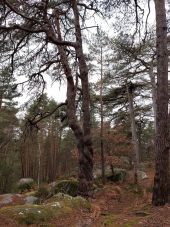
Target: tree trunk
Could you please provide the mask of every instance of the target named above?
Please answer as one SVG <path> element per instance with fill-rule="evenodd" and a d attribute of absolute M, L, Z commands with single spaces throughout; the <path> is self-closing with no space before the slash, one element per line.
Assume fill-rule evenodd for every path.
<path fill-rule="evenodd" d="M 137 132 L 136 128 L 135 119 L 133 103 L 133 92 L 130 88 L 128 84 L 127 85 L 127 90 L 129 105 L 129 111 L 131 122 L 132 141 L 134 149 L 134 184 L 137 184 L 138 182 L 138 174 L 137 170 L 138 172 L 139 160 L 139 144 L 137 136 Z"/>
<path fill-rule="evenodd" d="M 156 156 L 156 168 L 154 182 L 153 195 L 152 200 L 152 204 L 156 206 L 163 205 L 168 202 L 168 191 L 169 169 L 169 155 L 168 132 L 168 75 L 168 63 L 167 40 L 167 28 L 166 19 L 165 0 L 155 0 L 156 22 L 156 31 L 157 39 L 156 37 L 157 47 L 157 97 L 156 104 L 157 108 L 156 117 L 156 140 L 155 144 Z"/>
<path fill-rule="evenodd" d="M 41 146 L 39 141 L 38 144 L 38 170 L 37 174 L 38 174 L 37 178 L 38 190 L 40 187 L 40 181 L 41 175 L 40 177 L 41 169 Z"/>
<path fill-rule="evenodd" d="M 100 118 L 101 122 L 100 133 L 100 143 L 101 159 L 101 171 L 102 179 L 102 183 L 105 184 L 105 163 L 104 152 L 103 135 L 103 97 L 102 99 L 103 93 L 103 52 L 102 43 L 101 45 L 101 57 L 100 61 L 101 67 L 100 74 L 101 72 L 100 87 Z"/>
<path fill-rule="evenodd" d="M 77 146 L 79 153 L 79 182 L 78 193 L 83 196 L 89 196 L 91 195 L 93 175 L 93 153 L 91 135 L 91 131 L 90 114 L 89 105 L 90 101 L 89 92 L 88 71 L 82 47 L 81 31 L 79 23 L 79 15 L 76 1 L 71 1 L 74 14 L 75 21 L 75 25 L 76 41 L 77 44 L 75 49 L 78 60 L 80 77 L 81 81 L 83 95 L 82 96 L 83 120 L 83 124 L 82 129 L 80 126 L 76 117 L 76 105 L 75 101 L 76 93 L 76 88 L 66 52 L 66 47 L 58 46 L 59 51 L 60 55 L 60 58 L 67 81 L 67 109 L 68 123 L 70 127 L 73 131 L 77 141 Z M 56 23 L 58 39 L 62 41 L 61 31 L 60 30 L 59 18 L 59 14 L 60 13 L 56 12 Z"/>
<path fill-rule="evenodd" d="M 153 63 L 151 63 L 149 70 L 149 75 L 151 83 L 151 85 L 152 99 L 153 105 L 154 121 L 154 130 L 156 134 L 156 83 L 155 76 L 153 70 Z"/>
<path fill-rule="evenodd" d="M 72 6 L 74 15 L 75 31 L 77 47 L 76 48 L 76 52 L 78 60 L 79 69 L 81 82 L 82 86 L 82 97 L 83 119 L 83 139 L 84 149 L 81 151 L 80 156 L 79 164 L 80 168 L 79 175 L 79 193 L 84 196 L 89 196 L 91 195 L 93 176 L 93 153 L 92 142 L 91 129 L 90 108 L 90 100 L 89 87 L 88 74 L 88 70 L 83 51 L 82 43 L 81 30 L 79 19 L 79 14 L 77 6 L 77 0 L 72 0 Z"/>

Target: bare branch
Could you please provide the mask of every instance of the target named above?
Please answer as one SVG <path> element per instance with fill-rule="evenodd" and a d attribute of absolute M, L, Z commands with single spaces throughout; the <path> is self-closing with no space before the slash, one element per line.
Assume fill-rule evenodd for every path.
<path fill-rule="evenodd" d="M 63 103 L 61 103 L 55 108 L 50 112 L 41 113 L 40 116 L 39 116 L 39 114 L 33 117 L 35 118 L 32 119 L 28 119 L 28 122 L 32 125 L 37 125 L 37 123 L 38 123 L 44 119 L 47 118 L 52 115 L 61 107 L 67 105 L 67 101 Z M 38 116 L 40 117 L 37 119 L 36 119 Z"/>

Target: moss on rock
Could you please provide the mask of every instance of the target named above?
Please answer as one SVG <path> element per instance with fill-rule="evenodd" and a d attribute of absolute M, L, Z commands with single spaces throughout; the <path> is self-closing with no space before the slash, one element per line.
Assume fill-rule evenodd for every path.
<path fill-rule="evenodd" d="M 73 208 L 77 208 L 90 209 L 91 207 L 90 202 L 84 198 L 80 196 L 73 197 L 69 195 L 62 193 L 58 193 L 48 200 L 48 203 L 52 201 L 52 202 L 59 203 L 64 206 L 70 207 Z"/>
<path fill-rule="evenodd" d="M 36 204 L 30 205 L 22 205 L 5 207 L 0 209 L 0 213 L 18 221 L 18 223 L 23 224 L 29 225 L 34 224 L 38 224 L 40 225 L 48 223 L 51 219 L 61 216 L 63 217 L 64 216 L 70 213 L 75 209 L 90 209 L 90 203 L 85 199 L 79 196 L 75 197 L 74 197 L 60 193 L 49 199 L 46 203 L 39 205 L 34 205 Z"/>

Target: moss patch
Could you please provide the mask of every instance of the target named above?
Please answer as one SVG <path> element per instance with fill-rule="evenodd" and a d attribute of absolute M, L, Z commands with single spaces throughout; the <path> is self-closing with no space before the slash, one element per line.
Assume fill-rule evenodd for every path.
<path fill-rule="evenodd" d="M 90 204 L 88 201 L 81 197 L 73 197 L 66 195 L 60 193 L 60 194 L 57 195 L 53 197 L 46 203 L 39 205 L 20 205 L 16 206 L 6 207 L 0 209 L 0 213 L 18 221 L 18 223 L 23 224 L 29 225 L 32 224 L 38 224 L 41 226 L 50 226 L 48 225 L 47 225 L 50 220 L 57 217 L 62 216 L 62 217 L 69 214 L 69 213 L 73 212 L 73 209 L 80 209 L 78 208 L 85 209 L 90 209 Z"/>
<path fill-rule="evenodd" d="M 39 224 L 43 222 L 46 222 L 59 215 L 62 215 L 67 214 L 71 212 L 71 208 L 67 207 L 59 207 L 58 204 L 53 203 L 55 204 L 37 205 L 23 205 L 12 207 L 7 207 L 0 210 L 0 213 L 2 213 L 5 215 L 7 215 L 16 220 L 21 224 L 27 224 L 25 225 L 35 224 Z"/>
<path fill-rule="evenodd" d="M 59 203 L 64 205 L 62 206 L 67 206 L 73 208 L 77 208 L 90 209 L 91 207 L 91 206 L 90 202 L 83 198 L 79 196 L 73 197 L 63 193 L 59 193 L 55 195 L 46 202 L 57 202 L 55 203 L 61 202 Z"/>

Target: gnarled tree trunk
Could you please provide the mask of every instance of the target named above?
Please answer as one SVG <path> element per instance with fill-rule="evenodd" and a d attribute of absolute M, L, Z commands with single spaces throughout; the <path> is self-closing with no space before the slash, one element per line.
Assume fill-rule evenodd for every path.
<path fill-rule="evenodd" d="M 76 117 L 76 85 L 74 81 L 71 68 L 70 69 L 68 58 L 66 52 L 66 47 L 58 46 L 59 51 L 60 55 L 60 58 L 67 81 L 67 109 L 68 123 L 70 127 L 73 131 L 76 138 L 78 151 L 79 151 L 79 182 L 78 193 L 83 196 L 90 196 L 92 191 L 93 171 L 93 154 L 91 134 L 90 109 L 89 105 L 90 101 L 89 90 L 88 74 L 88 70 L 83 52 L 82 43 L 81 30 L 79 20 L 79 15 L 77 7 L 77 1 L 72 0 L 71 3 L 74 15 L 75 30 L 76 40 L 76 44 L 75 49 L 78 60 L 79 71 L 82 88 L 82 95 L 83 121 L 83 125 L 81 128 Z M 62 42 L 61 30 L 60 32 L 59 12 L 56 12 L 56 23 L 58 38 Z"/>
<path fill-rule="evenodd" d="M 88 74 L 88 70 L 83 51 L 82 43 L 81 30 L 79 19 L 79 14 L 77 6 L 77 0 L 72 0 L 72 5 L 75 21 L 74 20 L 75 26 L 75 31 L 77 47 L 76 48 L 76 52 L 78 60 L 79 69 L 81 82 L 82 86 L 82 97 L 83 119 L 83 143 L 79 144 L 79 152 L 80 150 L 79 159 L 79 193 L 84 196 L 89 196 L 91 193 L 92 184 L 93 176 L 93 151 L 92 144 L 91 129 L 90 108 L 90 100 L 89 87 Z"/>

